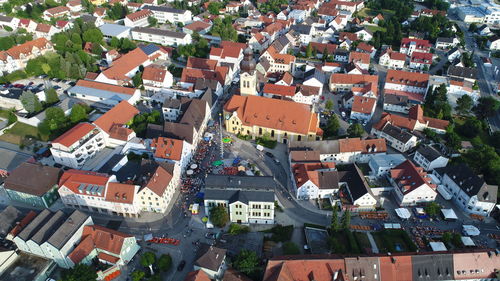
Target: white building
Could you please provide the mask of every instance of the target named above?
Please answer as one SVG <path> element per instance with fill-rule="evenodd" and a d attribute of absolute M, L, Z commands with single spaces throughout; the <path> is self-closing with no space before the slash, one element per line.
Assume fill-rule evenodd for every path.
<path fill-rule="evenodd" d="M 392 94 L 385 94 L 384 97 L 384 101 L 383 110 L 386 111 L 397 112 L 401 113 L 408 114 L 411 105 L 408 101 L 408 97 L 407 96 L 403 96 Z"/>
<path fill-rule="evenodd" d="M 183 10 L 171 8 L 166 6 L 153 6 L 147 5 L 142 8 L 149 10 L 153 12 L 154 16 L 158 21 L 160 23 L 164 23 L 169 22 L 175 24 L 181 23 L 184 25 L 186 25 L 192 21 L 192 15 L 191 11 L 187 10 Z"/>
<path fill-rule="evenodd" d="M 385 139 L 388 145 L 400 152 L 405 152 L 417 145 L 417 137 L 410 133 L 398 127 L 393 125 L 389 121 L 380 127 L 373 126 L 370 133 L 380 138 Z"/>
<path fill-rule="evenodd" d="M 105 105 L 109 106 L 113 106 L 124 100 L 129 102 L 131 104 L 135 104 L 140 98 L 141 94 L 139 89 L 125 87 L 104 83 L 97 82 L 95 81 L 79 80 L 76 85 L 68 89 L 68 95 L 76 98 L 93 102 L 98 102 Z"/>
<path fill-rule="evenodd" d="M 191 35 L 182 32 L 178 32 L 161 29 L 156 28 L 138 27 L 134 27 L 131 31 L 132 39 L 142 41 L 164 45 L 175 46 L 191 44 L 192 40 Z"/>
<path fill-rule="evenodd" d="M 379 60 L 379 64 L 386 66 L 392 69 L 403 69 L 405 65 L 406 59 L 406 55 L 402 53 L 396 52 L 389 48 L 380 56 Z"/>
<path fill-rule="evenodd" d="M 293 101 L 310 105 L 316 104 L 319 101 L 321 93 L 321 88 L 313 86 L 301 85 L 297 85 L 296 92 L 294 96 L 292 98 Z"/>
<path fill-rule="evenodd" d="M 497 198 L 498 186 L 488 185 L 484 180 L 484 179 L 478 176 L 464 163 L 459 163 L 461 164 L 446 167 L 441 169 L 436 169 L 433 174 L 439 177 L 441 182 L 440 185 L 444 187 L 447 192 L 453 196 L 453 200 L 456 205 L 468 213 L 484 216 L 488 216 L 495 206 Z"/>
<path fill-rule="evenodd" d="M 445 167 L 448 163 L 449 159 L 445 157 L 437 150 L 431 146 L 427 145 L 428 146 L 422 146 L 418 148 L 414 155 L 413 160 L 421 167 L 425 169 L 423 170 L 430 171 L 439 168 Z"/>
<path fill-rule="evenodd" d="M 489 38 L 487 43 L 487 47 L 491 50 L 493 51 L 497 51 L 500 50 L 500 36 L 494 36 L 490 38 Z"/>
<path fill-rule="evenodd" d="M 364 123 L 370 121 L 375 111 L 377 100 L 376 98 L 367 97 L 361 96 L 357 96 L 357 95 L 353 97 L 353 100 L 350 117 L 353 119 L 358 120 Z"/>
<path fill-rule="evenodd" d="M 209 175 L 205 181 L 205 195 L 204 199 L 205 213 L 210 215 L 210 209 L 216 206 L 222 206 L 226 208 L 229 214 L 230 221 L 235 223 L 252 224 L 274 224 L 274 207 L 276 183 L 272 177 L 231 176 L 221 175 Z"/>
<path fill-rule="evenodd" d="M 401 154 L 382 154 L 380 155 L 375 155 L 369 160 L 368 164 L 371 170 L 371 174 L 377 177 L 382 177 L 388 174 L 391 169 L 406 161 L 406 158 Z"/>
<path fill-rule="evenodd" d="M 139 114 L 139 110 L 126 101 L 122 101 L 93 122 L 94 124 L 103 132 L 106 146 L 111 147 L 116 147 L 120 145 L 123 145 L 127 142 L 136 137 L 135 132 L 127 126 L 132 122 L 135 115 Z"/>
<path fill-rule="evenodd" d="M 192 145 L 184 140 L 163 137 L 159 137 L 152 140 L 151 144 L 151 148 L 154 152 L 154 156 L 155 160 L 160 162 L 164 161 L 169 162 L 176 164 L 180 168 L 181 172 L 185 171 L 191 159 L 192 154 L 194 149 L 193 149 Z"/>
<path fill-rule="evenodd" d="M 128 27 L 144 27 L 149 26 L 148 18 L 153 16 L 153 12 L 149 10 L 145 9 L 126 15 L 124 19 L 124 25 Z"/>
<path fill-rule="evenodd" d="M 143 84 L 146 90 L 154 91 L 155 92 L 160 90 L 163 88 L 170 88 L 173 84 L 173 76 L 166 68 L 159 65 L 150 65 L 145 67 L 142 75 Z"/>
<path fill-rule="evenodd" d="M 324 163 L 317 161 L 319 162 L 303 163 L 295 163 L 292 167 L 292 183 L 294 183 L 294 190 L 297 199 L 304 200 L 323 198 L 329 198 L 338 191 L 338 174 L 334 167 L 334 163 Z"/>
<path fill-rule="evenodd" d="M 0 15 L 0 26 L 7 26 L 14 30 L 18 28 L 20 21 L 20 19 L 13 17 L 6 16 L 2 15 Z"/>
<path fill-rule="evenodd" d="M 431 183 L 431 179 L 421 167 L 417 167 L 410 161 L 408 160 L 391 169 L 388 178 L 394 188 L 394 194 L 400 206 L 412 206 L 423 203 L 433 202 L 437 196 L 436 185 Z"/>
<path fill-rule="evenodd" d="M 88 123 L 80 123 L 75 126 L 51 142 L 51 146 L 50 150 L 55 162 L 65 166 L 77 169 L 82 168 L 86 161 L 94 156 L 105 147 L 105 137 L 101 130 L 95 125 Z"/>

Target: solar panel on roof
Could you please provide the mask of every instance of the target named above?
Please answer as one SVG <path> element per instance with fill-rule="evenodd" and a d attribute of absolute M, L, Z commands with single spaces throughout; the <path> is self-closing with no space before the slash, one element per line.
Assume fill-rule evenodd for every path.
<path fill-rule="evenodd" d="M 159 47 L 153 44 L 148 44 L 150 45 L 143 46 L 139 46 L 139 47 L 145 54 L 150 55 L 155 52 L 159 50 Z"/>

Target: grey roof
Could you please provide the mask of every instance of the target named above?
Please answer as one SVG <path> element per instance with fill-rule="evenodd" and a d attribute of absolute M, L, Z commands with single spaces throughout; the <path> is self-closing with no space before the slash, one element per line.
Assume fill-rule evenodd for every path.
<path fill-rule="evenodd" d="M 83 14 L 85 15 L 81 15 L 80 18 L 81 18 L 83 22 L 88 22 L 86 23 L 90 22 L 94 23 L 97 19 L 98 18 L 91 15 Z"/>
<path fill-rule="evenodd" d="M 406 158 L 401 154 L 387 154 L 385 155 L 377 154 L 373 156 L 372 156 L 370 160 L 370 165 L 375 167 L 375 169 L 377 169 L 381 167 L 394 167 L 406 161 Z"/>
<path fill-rule="evenodd" d="M 4 185 L 6 189 L 12 190 L 36 196 L 42 196 L 55 187 L 58 183 L 59 178 L 62 173 L 60 169 L 48 166 L 44 166 L 40 164 L 36 164 L 25 162 L 13 170 L 5 180 Z"/>
<path fill-rule="evenodd" d="M 179 122 L 179 123 L 191 125 L 198 131 L 200 128 L 204 120 L 207 113 L 207 103 L 205 100 L 195 99 L 191 99 L 184 97 L 180 99 L 182 104 L 181 111 L 184 112 Z"/>
<path fill-rule="evenodd" d="M 165 6 L 155 6 L 147 5 L 143 7 L 143 9 L 147 9 L 153 11 L 158 11 L 162 12 L 173 13 L 183 14 L 187 11 L 185 10 L 172 8 Z"/>
<path fill-rule="evenodd" d="M 29 223 L 24 228 L 17 236 L 25 242 L 29 240 L 52 216 L 53 213 L 49 210 L 45 209 L 41 212 Z"/>
<path fill-rule="evenodd" d="M 289 147 L 290 151 L 305 150 L 310 150 L 317 151 L 321 154 L 337 154 L 340 152 L 339 141 L 337 140 L 323 140 L 321 141 L 294 141 L 290 142 Z"/>
<path fill-rule="evenodd" d="M 99 98 L 109 99 L 119 101 L 126 100 L 130 99 L 131 96 L 127 94 L 123 94 L 123 93 L 104 90 L 76 85 L 69 89 L 68 88 L 68 93 L 82 94 L 82 95 L 98 97 Z"/>
<path fill-rule="evenodd" d="M 217 80 L 213 79 L 197 78 L 194 84 L 195 91 L 196 90 L 203 90 L 209 88 L 215 91 L 217 89 L 217 85 L 220 83 Z"/>
<path fill-rule="evenodd" d="M 321 189 L 338 189 L 339 187 L 339 172 L 337 171 L 319 171 L 318 174 L 319 185 L 318 188 Z"/>
<path fill-rule="evenodd" d="M 12 229 L 19 220 L 23 217 L 21 212 L 13 206 L 10 205 L 1 212 L 0 213 L 0 235 L 1 237 L 5 237 Z"/>
<path fill-rule="evenodd" d="M 188 35 L 187 34 L 182 32 L 178 32 L 160 29 L 156 28 L 140 27 L 134 27 L 131 32 L 136 32 L 150 34 L 163 36 L 175 38 L 183 38 Z"/>
<path fill-rule="evenodd" d="M 47 242 L 56 248 L 61 249 L 76 232 L 85 222 L 89 216 L 81 211 L 75 210 L 64 222 L 57 230 L 48 240 Z"/>
<path fill-rule="evenodd" d="M 447 72 L 449 76 L 472 79 L 477 79 L 477 69 L 475 68 L 471 68 L 456 66 L 450 66 Z"/>
<path fill-rule="evenodd" d="M 245 189 L 266 190 L 270 190 L 274 191 L 277 185 L 273 178 L 269 176 L 238 176 L 216 175 L 208 175 L 205 181 L 206 188 L 216 188 L 239 189 Z"/>
<path fill-rule="evenodd" d="M 484 179 L 478 176 L 464 163 L 460 163 L 455 165 L 449 165 L 446 167 L 441 169 L 437 169 L 437 172 L 442 175 L 447 174 L 449 178 L 455 182 L 463 191 L 471 197 L 476 195 L 479 201 L 487 202 L 491 202 L 495 203 L 497 198 L 498 186 L 492 185 L 488 185 L 484 180 Z"/>
<path fill-rule="evenodd" d="M 366 182 L 363 174 L 357 166 L 356 164 L 351 164 L 347 166 L 346 171 L 342 171 L 338 172 L 339 174 L 339 182 L 343 182 L 347 183 L 347 187 L 351 196 L 353 201 L 352 203 L 363 196 L 368 193 L 373 196 L 371 189 Z"/>
<path fill-rule="evenodd" d="M 301 25 L 292 25 L 290 29 L 301 34 L 311 34 L 312 26 L 308 25 L 304 25 L 300 24 Z"/>
<path fill-rule="evenodd" d="M 2 15 L 0 15 L 0 22 L 11 22 L 13 19 L 13 17 L 6 16 Z"/>
<path fill-rule="evenodd" d="M 408 96 L 405 96 L 393 94 L 385 94 L 384 97 L 384 102 L 385 104 L 389 104 L 401 106 L 406 106 L 409 104 L 408 101 Z"/>
<path fill-rule="evenodd" d="M 453 261 L 453 254 L 441 254 L 437 255 L 433 254 L 434 255 L 414 255 L 411 257 L 412 261 L 413 280 L 448 280 L 453 279 L 454 272 Z"/>
<path fill-rule="evenodd" d="M 24 162 L 25 162 L 32 157 L 26 154 L 21 154 L 14 151 L 2 148 L 0 148 L 0 170 L 4 170 L 5 171 L 10 172 Z"/>
<path fill-rule="evenodd" d="M 130 33 L 131 27 L 123 26 L 124 25 L 106 23 L 99 27 L 104 36 L 117 36 L 125 32 L 128 33 Z"/>
<path fill-rule="evenodd" d="M 42 244 L 50 238 L 56 231 L 58 226 L 63 222 L 65 218 L 65 214 L 60 210 L 59 210 L 54 214 L 53 214 L 50 218 L 30 239 L 38 245 Z"/>
<path fill-rule="evenodd" d="M 398 127 L 391 125 L 393 124 L 388 123 L 383 127 L 382 132 L 403 143 L 406 143 L 414 136 L 408 132 L 405 131 Z"/>
<path fill-rule="evenodd" d="M 440 42 L 452 44 L 454 39 L 455 38 L 447 37 L 438 37 L 436 41 L 436 42 Z"/>
<path fill-rule="evenodd" d="M 440 152 L 431 146 L 430 145 L 426 145 L 418 148 L 417 152 L 430 162 L 431 162 L 442 156 Z"/>
<path fill-rule="evenodd" d="M 113 168 L 125 157 L 128 157 L 125 155 L 119 154 L 115 154 L 110 158 L 99 168 L 98 172 L 101 173 L 111 174 Z"/>
<path fill-rule="evenodd" d="M 224 260 L 227 250 L 223 249 L 209 245 L 205 243 L 201 243 L 196 255 L 195 260 L 195 265 L 200 267 L 209 269 L 213 271 L 218 271 L 220 267 Z"/>
<path fill-rule="evenodd" d="M 181 105 L 181 103 L 179 99 L 173 98 L 166 98 L 164 102 L 162 107 L 165 108 L 172 108 L 179 109 Z"/>

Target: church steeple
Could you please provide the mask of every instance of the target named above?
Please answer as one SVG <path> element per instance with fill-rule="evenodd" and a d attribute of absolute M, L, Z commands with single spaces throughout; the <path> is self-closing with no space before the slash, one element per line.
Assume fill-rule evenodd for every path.
<path fill-rule="evenodd" d="M 257 90 L 257 77 L 255 69 L 257 64 L 253 58 L 253 52 L 250 48 L 246 48 L 243 53 L 244 57 L 240 64 L 240 93 L 242 96 L 251 95 L 258 95 Z"/>

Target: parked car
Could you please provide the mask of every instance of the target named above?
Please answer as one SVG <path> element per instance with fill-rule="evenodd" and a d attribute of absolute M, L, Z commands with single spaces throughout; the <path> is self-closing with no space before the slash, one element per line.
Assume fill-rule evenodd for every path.
<path fill-rule="evenodd" d="M 182 271 L 184 268 L 186 264 L 186 261 L 184 260 L 182 260 L 179 264 L 177 268 L 178 271 Z"/>
<path fill-rule="evenodd" d="M 205 238 L 210 239 L 214 239 L 216 238 L 216 234 L 212 232 L 208 232 L 205 234 Z"/>
<path fill-rule="evenodd" d="M 271 158 L 274 158 L 274 155 L 270 152 L 266 151 L 268 152 L 265 152 L 265 156 L 266 155 Z"/>

